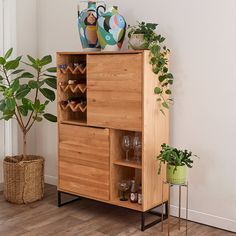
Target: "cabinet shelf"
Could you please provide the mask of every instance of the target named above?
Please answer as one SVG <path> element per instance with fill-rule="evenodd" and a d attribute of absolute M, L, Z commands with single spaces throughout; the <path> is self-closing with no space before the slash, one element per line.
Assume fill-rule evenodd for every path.
<path fill-rule="evenodd" d="M 79 92 L 84 93 L 86 92 L 87 88 L 86 84 L 80 84 L 62 85 L 61 83 L 60 87 L 63 92 L 71 91 L 71 92 L 75 93 Z"/>
<path fill-rule="evenodd" d="M 142 205 L 140 205 L 137 203 L 132 203 L 128 200 L 129 201 L 120 201 L 119 198 L 114 198 L 116 199 L 111 200 L 111 203 L 115 205 L 131 209 L 138 211 L 142 211 Z"/>
<path fill-rule="evenodd" d="M 86 66 L 84 67 L 82 67 L 78 65 L 79 66 L 74 67 L 74 68 L 71 66 L 67 66 L 65 69 L 59 68 L 60 73 L 65 74 L 69 73 L 76 74 L 85 74 L 86 70 L 87 70 Z"/>
<path fill-rule="evenodd" d="M 74 112 L 79 112 L 77 111 L 85 112 L 87 108 L 87 105 L 83 105 L 79 104 L 75 105 L 69 104 L 65 105 L 61 104 L 60 105 L 62 109 L 62 110 L 66 110 L 69 109 Z"/>
<path fill-rule="evenodd" d="M 118 160 L 117 160 L 112 163 L 116 165 L 130 167 L 138 169 L 142 169 L 141 162 L 140 164 L 133 161 Z"/>

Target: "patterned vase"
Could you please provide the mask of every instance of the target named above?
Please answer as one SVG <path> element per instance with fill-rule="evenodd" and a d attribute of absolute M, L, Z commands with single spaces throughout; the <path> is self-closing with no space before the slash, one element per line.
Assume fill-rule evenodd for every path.
<path fill-rule="evenodd" d="M 118 13 L 118 8 L 114 6 L 113 6 L 98 18 L 97 25 L 97 33 L 98 39 L 102 49 L 106 51 L 117 51 L 121 49 L 125 37 L 126 29 L 126 22 L 124 18 Z"/>
<path fill-rule="evenodd" d="M 98 40 L 96 29 L 97 20 L 100 13 L 98 10 L 97 5 L 100 2 L 88 1 L 87 4 L 87 8 L 81 11 L 80 11 L 82 3 L 78 4 L 78 27 L 82 48 L 87 51 L 95 51 L 100 49 L 100 46 Z M 105 6 L 100 5 L 99 8 L 101 7 L 105 10 Z"/>

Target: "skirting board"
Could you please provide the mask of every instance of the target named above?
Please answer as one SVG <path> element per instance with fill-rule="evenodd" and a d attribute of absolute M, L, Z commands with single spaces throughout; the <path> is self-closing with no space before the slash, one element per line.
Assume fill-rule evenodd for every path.
<path fill-rule="evenodd" d="M 53 185 L 57 185 L 57 178 L 53 176 L 47 175 L 45 175 L 45 183 Z"/>
<path fill-rule="evenodd" d="M 217 228 L 224 229 L 229 231 L 236 232 L 236 221 L 234 220 L 229 219 L 213 215 L 189 209 L 188 214 L 188 219 L 192 221 L 215 227 Z M 179 212 L 179 210 L 177 206 L 171 205 L 171 215 L 176 216 L 178 216 Z M 181 208 L 181 215 L 184 219 L 186 216 L 186 210 L 185 208 Z"/>

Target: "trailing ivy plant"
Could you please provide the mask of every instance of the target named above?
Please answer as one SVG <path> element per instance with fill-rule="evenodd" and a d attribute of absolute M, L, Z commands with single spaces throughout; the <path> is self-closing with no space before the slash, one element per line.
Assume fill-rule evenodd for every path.
<path fill-rule="evenodd" d="M 18 57 L 12 60 L 11 57 L 13 50 L 11 47 L 4 56 L 0 56 L 0 119 L 5 120 L 16 119 L 16 120 L 23 135 L 23 160 L 26 159 L 27 151 L 26 152 L 27 135 L 34 124 L 43 120 L 43 118 L 52 122 L 57 122 L 57 117 L 51 114 L 46 112 L 46 108 L 50 102 L 55 101 L 55 94 L 54 89 L 56 89 L 56 77 L 53 73 L 57 72 L 55 67 L 44 68 L 52 62 L 52 57 L 49 55 L 42 58 L 34 58 L 29 55 L 27 56 L 28 62 L 22 62 L 22 58 L 23 57 Z M 24 63 L 26 67 L 31 69 L 30 72 L 20 67 L 21 67 L 21 63 Z M 32 74 L 31 71 L 35 71 Z"/>
<path fill-rule="evenodd" d="M 158 173 L 159 174 L 161 173 L 162 163 L 164 164 L 166 163 L 175 167 L 173 171 L 175 172 L 176 171 L 178 166 L 185 166 L 185 164 L 188 168 L 192 168 L 193 166 L 193 159 L 192 161 L 191 157 L 198 157 L 191 152 L 192 151 L 185 150 L 181 150 L 170 146 L 164 143 L 161 146 L 162 148 L 159 155 L 157 156 L 157 160 L 161 161 L 160 162 Z"/>
<path fill-rule="evenodd" d="M 170 96 L 172 93 L 170 87 L 173 83 L 174 78 L 168 67 L 168 55 L 170 51 L 167 47 L 163 45 L 165 38 L 155 32 L 158 24 L 141 22 L 138 22 L 138 25 L 128 27 L 129 32 L 128 33 L 128 37 L 131 38 L 132 34 L 144 34 L 144 42 L 145 40 L 144 47 L 150 50 L 150 63 L 152 66 L 153 71 L 157 76 L 159 81 L 159 85 L 153 89 L 155 93 L 158 97 L 157 100 L 161 105 L 160 111 L 165 115 L 164 109 L 169 109 L 170 103 L 174 101 Z"/>

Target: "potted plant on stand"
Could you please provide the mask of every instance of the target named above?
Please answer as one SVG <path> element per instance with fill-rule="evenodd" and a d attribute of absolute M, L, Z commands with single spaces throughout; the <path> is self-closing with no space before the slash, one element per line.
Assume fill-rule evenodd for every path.
<path fill-rule="evenodd" d="M 0 119 L 7 121 L 11 119 L 15 119 L 22 134 L 23 141 L 22 145 L 23 155 L 11 156 L 5 157 L 3 165 L 4 171 L 4 195 L 7 201 L 19 204 L 32 202 L 41 199 L 44 193 L 44 158 L 39 156 L 31 155 L 27 155 L 27 135 L 35 123 L 43 120 L 44 118 L 52 122 L 56 122 L 57 120 L 56 116 L 45 112 L 48 103 L 55 101 L 55 94 L 53 90 L 56 89 L 56 77 L 52 73 L 56 72 L 56 67 L 44 68 L 52 62 L 51 56 L 46 56 L 41 59 L 35 59 L 28 55 L 29 62 L 25 63 L 26 67 L 34 71 L 34 73 L 19 68 L 22 61 L 22 57 L 18 57 L 14 60 L 10 59 L 13 49 L 11 48 L 5 55 L 0 57 Z"/>
<path fill-rule="evenodd" d="M 159 83 L 154 89 L 155 94 L 158 96 L 157 100 L 160 104 L 160 111 L 165 115 L 164 109 L 169 109 L 169 105 L 173 102 L 173 99 L 169 97 L 172 93 L 171 88 L 170 88 L 173 83 L 174 78 L 168 67 L 168 58 L 169 50 L 164 44 L 165 38 L 155 32 L 156 30 L 157 24 L 153 23 L 138 22 L 138 25 L 128 27 L 128 31 L 129 45 L 132 49 L 136 50 L 145 49 L 150 50 L 150 62 L 153 71 L 157 76 Z"/>
<path fill-rule="evenodd" d="M 164 143 L 161 147 L 163 147 L 162 148 L 159 155 L 157 156 L 157 160 L 161 161 L 160 162 L 158 173 L 159 174 L 161 173 L 162 165 L 167 163 L 166 167 L 167 173 L 167 182 L 173 184 L 185 184 L 187 180 L 187 167 L 192 169 L 193 164 L 193 160 L 190 158 L 194 156 L 197 157 L 196 155 L 192 154 L 192 152 L 187 150 L 181 150 L 170 146 Z"/>

